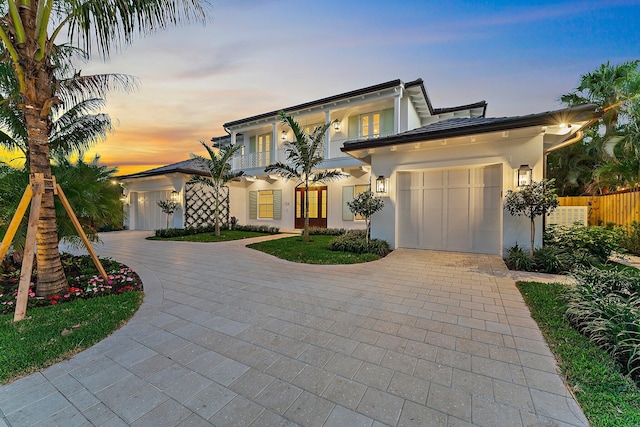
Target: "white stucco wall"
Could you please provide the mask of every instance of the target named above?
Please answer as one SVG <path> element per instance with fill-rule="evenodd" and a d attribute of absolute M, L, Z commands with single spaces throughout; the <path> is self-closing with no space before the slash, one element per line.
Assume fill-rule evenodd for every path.
<path fill-rule="evenodd" d="M 293 180 L 288 181 L 281 179 L 274 181 L 268 181 L 261 178 L 254 181 L 234 185 L 231 189 L 231 213 L 236 216 L 241 224 L 265 225 L 278 227 L 282 230 L 295 230 L 295 184 Z M 343 221 L 342 216 L 343 194 L 342 190 L 343 186 L 352 185 L 362 185 L 369 184 L 369 173 L 357 178 L 352 176 L 327 183 L 327 228 L 364 228 L 364 221 Z M 249 191 L 271 190 L 282 189 L 282 220 L 264 219 L 249 219 Z"/>
<path fill-rule="evenodd" d="M 396 211 L 397 195 L 397 171 L 417 171 L 431 169 L 447 169 L 467 167 L 476 167 L 500 164 L 503 170 L 502 201 L 507 190 L 517 189 L 515 171 L 521 164 L 529 164 L 533 169 L 533 180 L 540 180 L 543 175 L 543 157 L 542 134 L 524 130 L 510 132 L 507 136 L 497 133 L 479 138 L 480 142 L 471 142 L 468 136 L 464 139 L 450 139 L 445 145 L 440 141 L 422 143 L 418 149 L 412 143 L 410 150 L 405 147 L 392 152 L 389 148 L 377 149 L 371 154 L 372 180 L 381 175 L 389 178 L 389 193 L 384 197 L 385 205 L 384 209 L 372 217 L 372 237 L 385 239 L 395 248 L 398 243 L 397 235 L 398 225 L 402 215 Z M 503 250 L 517 243 L 528 249 L 530 237 L 528 219 L 519 217 L 515 218 L 503 209 L 502 214 L 502 236 Z M 541 219 L 536 227 L 536 246 L 541 245 Z"/>

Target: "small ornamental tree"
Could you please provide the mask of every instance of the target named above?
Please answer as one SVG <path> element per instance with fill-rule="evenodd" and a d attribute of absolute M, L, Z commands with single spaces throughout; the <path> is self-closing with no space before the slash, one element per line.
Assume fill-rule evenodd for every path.
<path fill-rule="evenodd" d="M 169 219 L 172 214 L 176 211 L 179 206 L 180 205 L 176 202 L 168 200 L 164 200 L 156 202 L 158 205 L 167 216 L 167 230 L 169 227 Z"/>
<path fill-rule="evenodd" d="M 352 201 L 346 202 L 350 210 L 354 215 L 358 215 L 364 217 L 366 226 L 366 242 L 369 243 L 370 233 L 370 219 L 372 215 L 379 211 L 384 207 L 384 203 L 382 199 L 376 197 L 370 189 L 359 194 Z"/>
<path fill-rule="evenodd" d="M 534 181 L 529 185 L 522 188 L 518 191 L 507 190 L 505 201 L 505 208 L 511 215 L 518 216 L 525 216 L 530 219 L 531 227 L 530 245 L 529 254 L 533 256 L 535 233 L 535 218 L 539 216 L 548 215 L 552 213 L 559 204 L 553 180 L 544 179 L 540 181 Z"/>

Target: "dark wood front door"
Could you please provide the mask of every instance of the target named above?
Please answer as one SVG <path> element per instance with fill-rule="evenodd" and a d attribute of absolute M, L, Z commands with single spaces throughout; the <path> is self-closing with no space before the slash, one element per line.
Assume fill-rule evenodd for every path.
<path fill-rule="evenodd" d="M 327 189 L 326 185 L 321 187 L 309 187 L 309 225 L 313 227 L 327 228 Z M 295 220 L 295 228 L 300 229 L 304 228 L 305 198 L 305 187 L 297 187 L 295 194 L 296 205 Z"/>

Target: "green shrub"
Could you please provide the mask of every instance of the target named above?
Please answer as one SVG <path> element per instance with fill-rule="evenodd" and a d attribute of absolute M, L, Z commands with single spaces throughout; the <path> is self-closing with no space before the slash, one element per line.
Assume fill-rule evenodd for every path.
<path fill-rule="evenodd" d="M 155 230 L 155 237 L 170 238 L 193 235 L 203 233 L 210 233 L 215 232 L 215 226 L 206 226 L 202 227 L 172 228 Z M 250 231 L 268 234 L 279 234 L 279 228 L 265 225 L 239 225 L 235 224 L 234 230 L 243 231 Z M 225 224 L 220 230 L 227 230 L 228 228 Z"/>
<path fill-rule="evenodd" d="M 507 250 L 507 255 L 505 259 L 505 262 L 508 268 L 512 270 L 525 271 L 533 271 L 535 264 L 534 259 L 517 244 Z"/>
<path fill-rule="evenodd" d="M 602 270 L 595 268 L 577 270 L 572 274 L 576 281 L 576 286 L 569 289 L 566 295 L 567 303 L 567 318 L 576 328 L 611 355 L 636 382 L 640 384 L 640 272 L 628 270 Z"/>
<path fill-rule="evenodd" d="M 280 230 L 279 227 L 263 225 L 235 225 L 234 229 L 240 231 L 247 231 L 258 232 L 268 234 L 278 234 Z M 227 229 L 226 225 L 223 229 Z"/>
<path fill-rule="evenodd" d="M 629 252 L 636 255 L 640 255 L 640 223 L 636 221 L 633 221 L 629 229 L 625 231 L 622 241 L 621 245 Z"/>
<path fill-rule="evenodd" d="M 536 270 L 544 273 L 557 274 L 569 271 L 573 264 L 572 262 L 573 258 L 567 253 L 553 246 L 547 246 L 535 249 L 533 258 Z"/>
<path fill-rule="evenodd" d="M 552 226 L 545 230 L 544 237 L 544 243 L 570 253 L 574 253 L 577 255 L 576 259 L 580 259 L 589 263 L 592 257 L 601 263 L 606 263 L 614 252 L 623 252 L 621 244 L 624 233 L 621 227 L 609 228 L 611 227 L 593 226 L 574 225 L 570 227 L 566 226 Z M 587 254 L 579 253 L 586 250 Z"/>
<path fill-rule="evenodd" d="M 377 239 L 370 239 L 367 245 L 365 230 L 351 230 L 346 233 L 333 239 L 329 245 L 329 250 L 347 252 L 358 254 L 371 253 L 383 257 L 392 251 L 391 250 L 389 244 L 385 240 Z"/>
<path fill-rule="evenodd" d="M 313 227 L 309 227 L 309 234 L 312 235 L 322 235 L 339 236 L 345 234 L 348 230 L 344 228 L 329 228 Z"/>

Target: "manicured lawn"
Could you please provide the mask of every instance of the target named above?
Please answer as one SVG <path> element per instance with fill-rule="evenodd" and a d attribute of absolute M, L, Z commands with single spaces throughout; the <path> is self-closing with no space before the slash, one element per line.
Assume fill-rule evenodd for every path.
<path fill-rule="evenodd" d="M 616 365 L 607 354 L 588 339 L 572 328 L 565 318 L 566 305 L 561 297 L 565 285 L 557 284 L 546 284 L 531 282 L 522 282 L 517 284 L 531 312 L 532 316 L 539 326 L 549 346 L 559 361 L 559 365 L 592 427 L 607 426 L 640 426 L 640 390 L 630 379 L 623 376 Z"/>
<path fill-rule="evenodd" d="M 19 322 L 13 323 L 13 313 L 0 315 L 0 384 L 41 369 L 68 358 L 102 340 L 124 324 L 135 312 L 141 303 L 143 296 L 143 292 L 126 292 L 121 294 L 87 299 L 79 299 L 52 306 L 31 308 L 27 312 L 27 317 Z"/>
<path fill-rule="evenodd" d="M 345 252 L 332 251 L 328 249 L 329 242 L 336 236 L 312 235 L 312 242 L 303 242 L 301 236 L 297 236 L 272 240 L 250 244 L 248 247 L 270 254 L 283 259 L 295 262 L 313 264 L 351 264 L 372 261 L 379 259 L 379 255 L 369 254 L 356 254 Z"/>
<path fill-rule="evenodd" d="M 200 242 L 217 242 L 237 240 L 256 237 L 264 236 L 268 234 L 258 232 L 233 230 L 222 230 L 220 236 L 215 236 L 214 232 L 201 233 L 185 236 L 181 236 L 168 238 L 154 237 L 148 237 L 147 240 L 162 240 L 177 241 Z"/>

